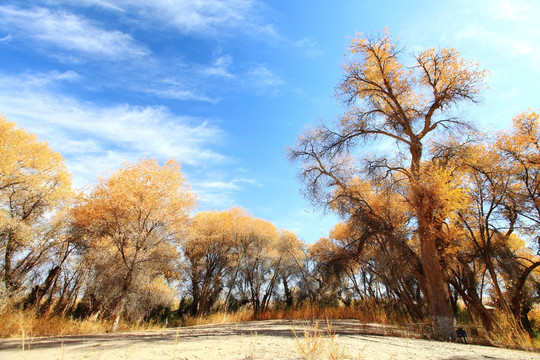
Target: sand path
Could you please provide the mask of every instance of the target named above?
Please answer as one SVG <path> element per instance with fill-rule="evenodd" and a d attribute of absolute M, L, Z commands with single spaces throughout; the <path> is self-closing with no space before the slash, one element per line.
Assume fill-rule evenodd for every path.
<path fill-rule="evenodd" d="M 273 320 L 244 323 L 233 323 L 196 326 L 156 331 L 48 338 L 38 338 L 27 340 L 24 352 L 21 339 L 0 340 L 0 359 L 69 360 L 73 359 L 108 360 L 122 359 L 141 360 L 151 359 L 164 360 L 204 359 L 209 360 L 301 359 L 298 342 L 306 346 L 308 342 L 303 336 L 303 330 L 308 328 L 306 323 L 298 321 Z M 387 360 L 418 359 L 456 360 L 461 359 L 476 359 L 503 360 L 540 359 L 540 353 L 495 348 L 484 346 L 450 343 L 376 335 L 385 331 L 380 325 L 362 324 L 353 320 L 334 320 L 331 328 L 335 335 L 333 345 L 328 337 L 322 337 L 322 348 L 329 349 L 335 345 L 334 354 L 341 353 L 343 359 Z M 300 335 L 299 340 L 291 333 L 293 328 Z M 320 359 L 329 358 L 323 354 Z M 320 327 L 327 327 L 324 323 Z"/>

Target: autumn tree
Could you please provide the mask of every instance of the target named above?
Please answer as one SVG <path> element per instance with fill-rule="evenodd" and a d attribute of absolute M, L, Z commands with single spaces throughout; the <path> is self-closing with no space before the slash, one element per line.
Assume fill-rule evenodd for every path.
<path fill-rule="evenodd" d="M 275 263 L 275 271 L 280 275 L 286 309 L 292 307 L 294 303 L 294 296 L 292 292 L 292 287 L 293 281 L 298 281 L 301 277 L 299 266 L 304 260 L 304 253 L 302 250 L 305 246 L 304 242 L 298 238 L 296 234 L 289 230 L 281 229 L 280 232 L 280 238 L 277 244 L 277 250 L 280 255 L 279 261 Z"/>
<path fill-rule="evenodd" d="M 242 209 L 236 207 L 223 211 L 203 211 L 194 216 L 188 234 L 181 242 L 183 259 L 181 267 L 189 282 L 188 288 L 192 298 L 191 311 L 192 315 L 202 316 L 210 311 L 220 297 L 223 301 L 223 311 L 227 311 L 232 297 L 238 303 L 249 303 L 254 311 L 255 316 L 268 309 L 272 298 L 277 300 L 278 288 L 282 285 L 286 304 L 293 305 L 293 296 L 291 290 L 291 282 L 297 274 L 297 261 L 302 258 L 301 253 L 302 242 L 291 231 L 279 230 L 269 222 L 252 216 Z"/>
<path fill-rule="evenodd" d="M 88 256 L 93 258 L 94 268 L 93 286 L 98 289 L 95 293 L 107 298 L 102 299 L 101 306 L 114 320 L 113 330 L 115 330 L 120 318 L 127 306 L 136 301 L 140 292 L 161 276 L 172 276 L 175 261 L 179 256 L 177 246 L 186 230 L 191 211 L 195 204 L 195 196 L 186 183 L 177 162 L 171 159 L 161 166 L 153 159 L 143 159 L 134 164 L 126 164 L 107 178 L 101 178 L 88 195 L 73 211 L 73 232 L 78 236 L 88 249 Z"/>
<path fill-rule="evenodd" d="M 521 328 L 527 328 L 528 320 L 526 314 L 533 304 L 522 303 L 523 288 L 529 276 L 540 264 L 530 247 L 526 245 L 520 236 L 536 240 L 535 209 L 535 161 L 529 161 L 534 155 L 534 143 L 538 141 L 538 129 L 534 130 L 535 114 L 525 113 L 514 118 L 514 130 L 496 133 L 496 137 L 477 133 L 474 138 L 459 143 L 456 138 L 449 138 L 431 150 L 434 157 L 452 171 L 454 184 L 466 188 L 466 206 L 459 208 L 453 221 L 447 221 L 446 228 L 453 233 L 446 253 L 452 253 L 453 262 L 448 263 L 446 270 L 451 274 L 449 281 L 465 302 L 469 311 L 481 318 L 485 328 L 489 332 L 496 328 L 499 332 L 505 330 L 485 307 L 482 299 L 488 288 L 492 301 L 507 318 L 512 335 L 520 342 L 525 341 Z"/>
<path fill-rule="evenodd" d="M 524 296 L 524 291 L 527 280 L 534 270 L 540 267 L 540 237 L 537 232 L 540 227 L 540 116 L 538 111 L 527 111 L 513 118 L 513 126 L 511 131 L 500 133 L 495 144 L 504 162 L 509 164 L 509 171 L 513 180 L 513 185 L 510 189 L 513 201 L 516 206 L 515 211 L 519 215 L 518 223 L 523 233 L 536 242 L 536 257 L 530 256 L 521 259 L 520 263 L 521 271 L 517 274 L 512 284 L 510 306 L 515 317 L 520 319 L 525 328 L 529 328 L 527 314 L 533 305 L 526 302 Z"/>
<path fill-rule="evenodd" d="M 504 175 L 508 180 L 501 206 L 501 212 L 506 220 L 507 225 L 502 244 L 501 255 L 505 260 L 502 271 L 510 276 L 508 294 L 508 300 L 501 300 L 505 310 L 511 312 L 517 321 L 526 328 L 530 328 L 527 315 L 533 304 L 524 302 L 524 290 L 527 280 L 534 270 L 540 267 L 540 238 L 537 234 L 540 223 L 540 118 L 537 112 L 527 111 L 513 118 L 513 125 L 510 131 L 499 132 L 492 146 L 495 153 L 494 161 L 498 163 Z M 530 240 L 536 248 L 536 255 L 529 246 L 515 246 L 522 240 L 516 240 L 517 232 Z"/>
<path fill-rule="evenodd" d="M 237 242 L 239 228 L 238 220 L 233 211 L 203 211 L 194 216 L 187 236 L 180 242 L 185 260 L 182 266 L 189 279 L 192 299 L 191 311 L 192 315 L 200 316 L 209 312 L 223 289 L 226 276 L 233 261 L 233 252 Z"/>
<path fill-rule="evenodd" d="M 47 313 L 52 307 L 59 281 L 67 265 L 71 260 L 73 254 L 77 247 L 76 243 L 69 233 L 70 211 L 70 207 L 64 206 L 53 214 L 49 214 L 47 221 L 41 227 L 42 230 L 39 234 L 39 242 L 33 244 L 34 246 L 24 259 L 24 268 L 34 280 L 31 282 L 33 286 L 27 295 L 22 304 L 24 308 L 32 308 L 41 313 Z M 41 301 L 46 298 L 45 302 Z"/>
<path fill-rule="evenodd" d="M 309 246 L 309 256 L 308 261 L 311 262 L 311 274 L 309 274 L 314 284 L 310 286 L 316 288 L 314 303 L 321 306 L 336 305 L 342 298 L 342 294 L 345 287 L 344 270 L 346 261 L 342 249 L 329 238 L 324 237 Z"/>
<path fill-rule="evenodd" d="M 61 155 L 53 151 L 46 142 L 41 141 L 35 136 L 16 126 L 16 124 L 8 121 L 5 116 L 0 116 L 0 146 L 2 155 L 0 159 L 0 246 L 2 274 L 2 283 L 10 293 L 24 290 L 24 284 L 30 276 L 35 277 L 35 271 L 48 260 L 47 256 L 56 246 L 63 242 L 62 222 L 53 216 L 56 211 L 68 202 L 72 194 L 71 187 L 71 177 Z M 56 263 L 51 269 L 49 283 L 54 280 L 58 269 Z"/>
<path fill-rule="evenodd" d="M 485 291 L 481 277 L 490 279 L 494 295 L 504 312 L 509 313 L 508 304 L 503 294 L 503 289 L 500 281 L 497 260 L 497 254 L 508 241 L 514 231 L 517 219 L 515 211 L 506 211 L 511 208 L 508 189 L 511 185 L 511 179 L 501 158 L 486 138 L 480 138 L 473 142 L 469 141 L 458 145 L 453 137 L 434 149 L 434 157 L 452 171 L 453 177 L 452 182 L 466 188 L 466 205 L 457 210 L 454 220 L 447 222 L 446 228 L 454 232 L 445 251 L 454 261 L 450 261 L 446 267 L 450 284 L 460 295 L 467 306 L 468 311 L 480 317 L 487 332 L 491 332 L 495 326 L 501 329 L 483 303 L 482 298 Z"/>
<path fill-rule="evenodd" d="M 520 209 L 520 214 L 523 219 L 522 224 L 526 230 L 536 231 L 540 225 L 540 188 L 540 116 L 538 112 L 528 111 L 516 116 L 513 120 L 513 126 L 511 131 L 500 132 L 495 145 L 502 158 L 502 160 L 510 166 L 509 171 L 515 181 L 516 185 L 513 192 L 517 202 L 523 205 Z M 540 250 L 540 240 L 538 244 Z"/>
<path fill-rule="evenodd" d="M 339 223 L 331 230 L 329 238 L 335 246 L 332 256 L 328 261 L 333 265 L 334 272 L 339 272 L 343 274 L 351 285 L 351 292 L 363 299 L 369 298 L 377 300 L 383 297 L 386 301 L 399 300 L 393 303 L 397 306 L 404 305 L 402 309 L 410 314 L 411 318 L 418 322 L 424 318 L 423 301 L 419 296 L 420 288 L 418 281 L 411 271 L 410 264 L 415 262 L 414 258 L 404 256 L 403 252 L 396 247 L 395 238 L 390 238 L 380 232 L 369 234 L 365 231 L 359 231 L 362 227 L 357 224 Z M 387 203 L 384 210 L 388 213 L 394 212 L 397 216 L 400 209 L 393 204 Z M 398 227 L 398 218 L 394 217 L 394 224 Z M 402 246 L 406 246 L 407 241 L 404 237 Z M 365 236 L 373 236 L 370 240 Z M 400 214 L 403 219 L 405 214 Z M 381 287 L 385 291 L 380 291 Z"/>
<path fill-rule="evenodd" d="M 275 288 L 278 283 L 280 274 L 276 269 L 283 256 L 278 251 L 277 246 L 280 239 L 280 235 L 278 229 L 271 223 L 265 220 L 256 218 L 252 218 L 248 224 L 246 230 L 240 240 L 239 245 L 240 250 L 243 254 L 243 260 L 240 264 L 240 270 L 242 275 L 242 279 L 247 288 L 247 291 L 255 316 L 259 315 L 262 311 L 267 310 L 272 295 Z"/>
<path fill-rule="evenodd" d="M 323 203 L 329 206 L 339 197 L 349 197 L 348 202 L 363 211 L 369 200 L 363 197 L 362 192 L 355 192 L 354 198 L 350 193 L 351 180 L 362 177 L 368 182 L 376 180 L 368 174 L 376 174 L 396 184 L 414 219 L 414 236 L 418 239 L 423 291 L 427 301 L 429 315 L 436 337 L 445 339 L 454 338 L 454 316 L 440 255 L 445 241 L 442 237 L 442 227 L 450 206 L 449 199 L 437 185 L 443 184 L 446 176 L 444 169 L 438 170 L 425 158 L 424 147 L 426 140 L 447 129 L 466 128 L 451 111 L 460 103 L 475 102 L 482 87 L 484 72 L 477 69 L 477 65 L 461 58 L 457 50 L 449 48 L 433 48 L 422 51 L 409 58 L 410 64 L 403 61 L 404 54 L 386 31 L 375 38 L 355 37 L 349 49 L 352 58 L 344 67 L 345 76 L 338 88 L 338 94 L 348 109 L 333 127 L 322 125 L 299 137 L 297 145 L 289 152 L 291 159 L 302 163 L 301 177 L 305 183 L 308 196 L 317 203 Z M 363 167 L 354 161 L 353 155 L 358 144 L 376 140 L 395 141 L 397 147 L 395 153 L 367 157 L 368 176 L 362 172 Z M 345 217 L 352 217 L 354 212 L 350 211 Z"/>

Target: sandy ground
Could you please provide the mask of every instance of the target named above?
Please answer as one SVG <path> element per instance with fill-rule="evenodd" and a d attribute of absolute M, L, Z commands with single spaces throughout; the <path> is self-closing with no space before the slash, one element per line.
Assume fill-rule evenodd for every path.
<path fill-rule="evenodd" d="M 34 338 L 26 341 L 24 351 L 22 347 L 22 340 L 0 340 L 0 359 L 34 359 L 39 360 L 82 359 L 100 360 L 119 359 L 144 360 L 149 359 L 168 360 L 201 359 L 238 360 L 273 359 L 303 359 L 298 346 L 307 347 L 309 342 L 304 335 L 304 329 L 310 328 L 305 322 L 278 320 L 243 323 L 234 323 L 197 326 L 157 331 L 49 338 Z M 476 359 L 503 360 L 540 359 L 540 353 L 505 349 L 483 346 L 441 342 L 377 335 L 383 333 L 387 333 L 383 327 L 372 324 L 362 324 L 353 320 L 335 320 L 332 324 L 332 331 L 335 335 L 333 341 L 327 336 L 319 338 L 321 349 L 330 350 L 341 359 L 389 360 L 410 359 L 439 359 L 443 360 Z M 323 354 L 319 359 L 329 359 L 328 354 Z M 325 329 L 327 324 L 321 323 L 318 328 Z M 293 335 L 293 329 L 297 332 L 298 338 Z"/>

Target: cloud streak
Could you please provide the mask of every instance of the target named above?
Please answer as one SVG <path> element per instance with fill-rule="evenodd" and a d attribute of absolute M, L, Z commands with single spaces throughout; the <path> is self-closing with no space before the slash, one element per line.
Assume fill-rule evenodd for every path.
<path fill-rule="evenodd" d="M 200 72 L 205 76 L 215 76 L 227 78 L 232 78 L 235 76 L 229 72 L 229 67 L 232 65 L 233 61 L 231 56 L 227 54 L 226 55 L 222 55 L 216 58 L 213 62 L 211 66 L 203 68 Z"/>
<path fill-rule="evenodd" d="M 149 54 L 149 50 L 135 42 L 130 35 L 117 30 L 111 31 L 103 29 L 84 18 L 64 10 L 54 11 L 44 8 L 37 7 L 29 8 L 20 8 L 12 6 L 0 6 L 0 29 L 10 31 L 12 38 L 21 41 L 32 40 L 40 46 L 51 47 L 66 51 L 75 51 L 82 54 L 116 60 L 145 56 Z"/>
<path fill-rule="evenodd" d="M 201 0 L 197 1 L 187 0 L 172 1 L 168 0 L 117 0 L 113 1 L 103 0 L 55 0 L 56 4 L 67 4 L 75 6 L 95 6 L 122 14 L 136 14 L 139 19 L 161 25 L 166 24 L 175 28 L 186 34 L 196 33 L 208 35 L 217 33 L 226 28 L 236 29 L 245 27 L 257 29 L 254 20 L 256 16 L 256 2 L 252 0 Z M 260 27 L 260 32 L 264 32 L 265 27 Z"/>
<path fill-rule="evenodd" d="M 277 75 L 264 64 L 257 64 L 250 69 L 246 74 L 246 78 L 250 85 L 254 87 L 257 93 L 273 93 L 277 92 L 278 88 L 286 82 L 282 78 Z"/>
<path fill-rule="evenodd" d="M 68 81 L 77 81 L 78 75 L 72 72 L 64 73 L 52 72 L 44 74 L 28 74 L 24 76 L 8 76 L 0 74 L 0 108 L 10 119 L 25 127 L 51 143 L 52 148 L 66 156 L 68 165 L 78 181 L 78 185 L 93 181 L 96 175 L 108 168 L 115 168 L 125 161 L 135 161 L 142 156 L 153 157 L 160 159 L 177 158 L 181 163 L 196 167 L 222 163 L 231 160 L 211 149 L 211 144 L 219 144 L 224 137 L 223 131 L 204 120 L 172 114 L 165 106 L 133 106 L 125 104 L 104 107 L 88 102 L 81 102 L 74 98 L 56 93 L 50 90 Z"/>
<path fill-rule="evenodd" d="M 216 208 L 228 208 L 237 205 L 233 194 L 244 191 L 246 187 L 259 187 L 260 185 L 257 181 L 244 177 L 237 177 L 226 181 L 226 176 L 218 173 L 213 173 L 205 179 L 201 179 L 194 184 L 194 189 L 199 196 L 203 208 L 209 209 Z"/>

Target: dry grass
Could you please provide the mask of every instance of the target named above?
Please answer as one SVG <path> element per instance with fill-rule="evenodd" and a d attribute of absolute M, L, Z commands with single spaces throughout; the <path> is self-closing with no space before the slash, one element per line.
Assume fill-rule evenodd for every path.
<path fill-rule="evenodd" d="M 111 327 L 111 321 L 84 319 L 86 320 L 77 320 L 70 318 L 55 316 L 37 316 L 35 312 L 31 311 L 23 311 L 19 310 L 5 309 L 0 315 L 0 338 L 24 338 L 46 336 L 73 335 L 96 334 L 108 332 Z M 130 331 L 145 330 L 158 327 L 154 324 L 147 324 L 137 325 L 120 322 L 118 331 Z"/>
<path fill-rule="evenodd" d="M 218 312 L 201 317 L 188 317 L 181 320 L 179 326 L 186 326 L 201 325 L 222 323 L 231 322 L 243 322 L 250 321 L 254 320 L 254 316 L 252 311 L 245 308 L 243 308 L 238 311 L 233 313 L 227 312 Z"/>
<path fill-rule="evenodd" d="M 516 326 L 513 322 L 513 319 L 501 312 L 495 312 L 494 315 L 495 319 L 500 326 L 500 329 L 497 329 L 491 333 L 490 339 L 493 344 L 499 347 L 529 350 L 534 348 L 539 349 L 540 342 L 533 340 L 526 331 L 515 331 Z"/>
<path fill-rule="evenodd" d="M 255 316 L 247 306 L 234 313 L 217 312 L 204 317 L 189 317 L 178 320 L 169 320 L 169 326 L 188 326 L 235 322 L 245 322 L 253 320 L 272 320 L 276 319 L 291 320 L 302 320 L 313 324 L 312 320 L 321 320 L 328 323 L 328 319 L 354 319 L 364 323 L 376 323 L 386 325 L 395 325 L 401 328 L 412 321 L 408 316 L 384 304 L 368 301 L 350 306 L 343 306 L 327 308 L 315 306 L 312 310 L 308 304 L 298 308 L 265 311 Z M 111 321 L 85 319 L 79 320 L 55 316 L 38 316 L 32 311 L 15 310 L 7 307 L 0 314 L 0 338 L 26 338 L 46 336 L 97 334 L 108 332 L 111 327 Z M 499 314 L 495 315 L 497 322 L 501 325 L 502 331 L 494 332 L 489 340 L 494 345 L 507 348 L 540 349 L 540 338 L 533 339 L 526 333 L 518 334 L 511 328 L 509 320 Z M 333 347 L 333 338 L 330 325 L 322 332 L 316 328 L 310 331 L 310 335 L 304 334 L 303 341 L 305 346 L 323 346 L 327 349 Z M 163 328 L 165 324 L 155 323 L 132 324 L 120 321 L 118 331 L 133 331 Z M 531 320 L 540 324 L 540 307 L 531 311 Z M 338 349 L 333 349 L 334 353 L 338 354 Z M 321 339 L 323 333 L 326 340 Z M 314 319 L 310 318 L 313 313 Z"/>
<path fill-rule="evenodd" d="M 244 307 L 234 313 L 216 312 L 203 317 L 189 317 L 178 320 L 170 320 L 169 327 L 212 324 L 230 322 L 244 322 L 254 320 L 271 320 L 275 319 L 302 320 L 310 321 L 312 313 L 315 319 L 355 319 L 368 323 L 393 324 L 403 324 L 409 321 L 408 317 L 396 311 L 390 310 L 382 304 L 369 301 L 347 307 L 343 306 L 328 308 L 315 306 L 312 310 L 308 304 L 296 308 L 266 311 L 255 316 L 249 307 Z M 7 306 L 0 314 L 0 338 L 52 336 L 65 335 L 95 334 L 108 332 L 111 327 L 111 321 L 86 319 L 80 320 L 67 317 L 49 316 L 38 316 L 32 311 L 21 311 Z M 163 328 L 164 324 L 154 323 L 132 324 L 120 321 L 117 331 L 131 331 Z"/>
<path fill-rule="evenodd" d="M 249 307 L 244 307 L 233 313 L 218 312 L 207 315 L 203 317 L 185 317 L 180 320 L 169 322 L 170 326 L 186 326 L 201 325 L 231 322 L 243 322 L 255 320 L 301 320 L 310 321 L 313 313 L 313 320 L 340 319 L 353 319 L 368 323 L 403 325 L 411 321 L 409 316 L 393 309 L 385 304 L 377 303 L 374 301 L 367 301 L 351 306 L 325 307 L 314 306 L 312 310 L 308 303 L 295 308 L 264 311 L 256 315 L 253 312 Z"/>
<path fill-rule="evenodd" d="M 332 329 L 332 325 L 330 321 L 327 321 L 325 330 L 320 330 L 318 326 L 319 322 L 315 322 L 311 327 L 304 330 L 302 337 L 293 328 L 293 333 L 295 337 L 298 352 L 303 360 L 317 360 L 321 359 L 336 360 L 352 360 L 353 358 L 346 347 L 338 345 L 336 341 L 336 336 Z"/>
<path fill-rule="evenodd" d="M 260 320 L 285 319 L 292 320 L 309 320 L 313 312 L 314 319 L 353 319 L 368 323 L 403 325 L 411 321 L 409 316 L 386 305 L 372 301 L 366 301 L 350 306 L 324 307 L 314 306 L 312 310 L 308 304 L 298 308 L 283 310 L 272 310 L 261 313 L 255 319 Z"/>

